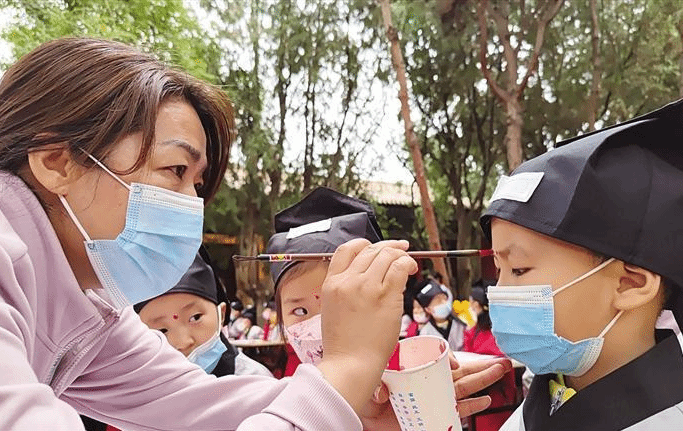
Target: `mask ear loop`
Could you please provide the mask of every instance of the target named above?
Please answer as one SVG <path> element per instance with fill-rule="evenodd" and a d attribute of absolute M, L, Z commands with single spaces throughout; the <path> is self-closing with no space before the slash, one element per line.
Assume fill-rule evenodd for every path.
<path fill-rule="evenodd" d="M 122 180 L 115 174 L 103 164 L 93 156 L 85 151 L 85 150 L 80 149 L 92 160 L 101 168 L 121 184 L 130 191 L 131 187 Z"/>
<path fill-rule="evenodd" d="M 63 195 L 58 195 L 59 198 L 66 210 L 72 220 L 82 235 L 89 244 L 92 240 L 87 233 L 81 224 L 70 206 Z M 129 190 L 132 188 L 111 171 L 103 164 L 93 156 L 83 149 L 81 148 L 79 149 L 83 152 L 100 167 L 122 185 Z"/>
<path fill-rule="evenodd" d="M 620 310 L 617 314 L 605 328 L 599 335 L 598 338 L 603 338 L 606 334 L 613 326 L 617 321 L 619 317 L 623 314 L 624 310 Z"/>
<path fill-rule="evenodd" d="M 58 195 L 59 198 L 66 210 L 72 220 L 84 238 L 85 238 L 86 242 L 91 243 L 92 241 L 88 234 L 80 223 L 63 195 Z"/>
<path fill-rule="evenodd" d="M 552 292 L 552 297 L 564 290 L 582 281 L 596 273 L 617 259 L 613 258 L 610 258 L 590 271 L 580 277 L 569 283 L 563 286 Z"/>

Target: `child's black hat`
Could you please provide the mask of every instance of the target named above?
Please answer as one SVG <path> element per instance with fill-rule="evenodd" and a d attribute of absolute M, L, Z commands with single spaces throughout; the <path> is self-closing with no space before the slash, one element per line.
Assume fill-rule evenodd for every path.
<path fill-rule="evenodd" d="M 500 218 L 564 241 L 584 247 L 594 252 L 651 270 L 666 279 L 672 294 L 664 308 L 673 310 L 679 323 L 683 321 L 683 266 L 680 261 L 683 254 L 683 99 L 653 112 L 618 125 L 562 142 L 558 147 L 519 166 L 510 177 L 503 177 L 492 197 L 490 206 L 481 219 L 482 228 L 489 239 L 491 218 Z"/>
<path fill-rule="evenodd" d="M 193 294 L 208 300 L 217 305 L 218 303 L 218 294 L 216 282 L 212 268 L 208 265 L 198 252 L 193 262 L 188 270 L 174 287 L 160 296 L 172 293 L 186 293 Z M 138 314 L 145 305 L 155 298 L 148 300 L 134 305 L 134 309 Z"/>
<path fill-rule="evenodd" d="M 427 279 L 418 284 L 417 288 L 419 289 L 416 299 L 423 308 L 429 306 L 429 305 L 433 298 L 440 294 L 447 296 L 447 294 L 436 281 Z"/>
<path fill-rule="evenodd" d="M 275 216 L 275 234 L 271 237 L 267 246 L 267 254 L 322 253 L 334 252 L 338 246 L 352 239 L 365 238 L 372 242 L 382 241 L 382 235 L 372 207 L 368 202 L 345 195 L 328 188 L 318 187 L 296 204 L 282 211 Z M 276 288 L 283 274 L 299 262 L 273 262 L 271 266 L 271 274 Z"/>

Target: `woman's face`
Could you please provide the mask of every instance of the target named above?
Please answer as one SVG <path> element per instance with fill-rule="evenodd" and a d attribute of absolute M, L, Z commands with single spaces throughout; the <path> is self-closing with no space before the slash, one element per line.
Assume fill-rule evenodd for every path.
<path fill-rule="evenodd" d="M 140 311 L 140 318 L 149 328 L 158 330 L 165 334 L 170 344 L 186 356 L 196 348 L 210 339 L 216 332 L 218 328 L 218 313 L 217 308 L 212 302 L 198 296 L 186 293 L 171 293 L 156 298 L 147 303 Z M 221 308 L 224 315 L 226 305 L 222 302 Z"/>
<path fill-rule="evenodd" d="M 66 155 L 47 151 L 42 155 L 29 156 L 29 164 L 34 178 L 50 192 L 45 200 L 48 204 L 48 214 L 76 276 L 82 288 L 96 287 L 99 283 L 90 266 L 83 244 L 84 239 L 57 199 L 58 194 L 64 195 L 79 221 L 92 239 L 115 239 L 124 228 L 129 190 L 98 166 L 89 169 L 76 164 Z M 161 105 L 155 126 L 155 138 L 151 153 L 142 167 L 132 173 L 118 176 L 127 184 L 137 182 L 156 186 L 195 197 L 196 187 L 201 184 L 203 172 L 207 164 L 205 133 L 197 113 L 190 104 L 179 99 L 171 99 Z M 110 169 L 119 172 L 128 170 L 134 165 L 142 146 L 142 133 L 136 133 L 126 137 L 117 144 L 102 163 Z"/>
<path fill-rule="evenodd" d="M 279 287 L 281 297 L 283 322 L 285 327 L 304 321 L 320 313 L 321 311 L 321 301 L 320 297 L 322 285 L 327 273 L 328 265 L 317 265 L 308 270 L 304 271 L 294 277 L 283 280 Z"/>

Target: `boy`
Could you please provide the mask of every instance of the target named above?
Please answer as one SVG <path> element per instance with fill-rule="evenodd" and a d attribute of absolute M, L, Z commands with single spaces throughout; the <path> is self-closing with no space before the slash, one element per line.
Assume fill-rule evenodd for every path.
<path fill-rule="evenodd" d="M 683 251 L 683 100 L 641 117 L 561 144 L 555 149 L 521 165 L 511 177 L 502 178 L 481 221 L 485 234 L 491 239 L 500 276 L 497 286 L 490 287 L 488 293 L 492 330 L 499 347 L 507 355 L 524 363 L 535 374 L 527 399 L 501 429 L 505 431 L 602 430 L 683 430 L 683 339 L 670 330 L 655 330 L 655 323 L 663 308 L 671 310 L 679 323 L 683 322 L 683 267 L 680 262 Z"/>
<path fill-rule="evenodd" d="M 173 288 L 163 295 L 135 305 L 134 309 L 146 325 L 163 333 L 171 345 L 185 355 L 188 359 L 201 367 L 208 373 L 218 376 L 233 374 L 240 375 L 272 375 L 266 367 L 243 354 L 232 346 L 221 332 L 223 322 L 227 307 L 225 302 L 218 302 L 218 286 L 212 269 L 198 253 L 189 270 Z"/>
<path fill-rule="evenodd" d="M 448 341 L 451 350 L 456 351 L 461 350 L 463 343 L 463 335 L 466 325 L 458 319 L 453 317 L 452 310 L 452 305 L 448 299 L 448 296 L 437 282 L 433 280 L 425 280 L 418 285 L 419 292 L 416 299 L 425 310 L 429 317 L 429 321 L 424 325 L 420 331 L 420 335 L 431 335 L 444 338 Z"/>

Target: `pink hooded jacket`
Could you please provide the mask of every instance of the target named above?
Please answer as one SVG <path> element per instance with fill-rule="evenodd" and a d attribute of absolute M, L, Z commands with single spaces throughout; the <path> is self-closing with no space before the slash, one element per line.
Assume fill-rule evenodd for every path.
<path fill-rule="evenodd" d="M 39 201 L 22 180 L 11 174 L 0 172 L 0 353 L 0 429 L 53 430 L 75 430 L 83 428 L 78 412 L 126 430 L 280 430 L 343 431 L 361 430 L 361 423 L 349 405 L 326 381 L 315 367 L 303 364 L 290 379 L 277 380 L 260 376 L 229 376 L 218 378 L 205 373 L 168 344 L 164 336 L 147 328 L 130 307 L 119 313 L 92 291 L 83 292 L 79 287 L 55 233 Z"/>

